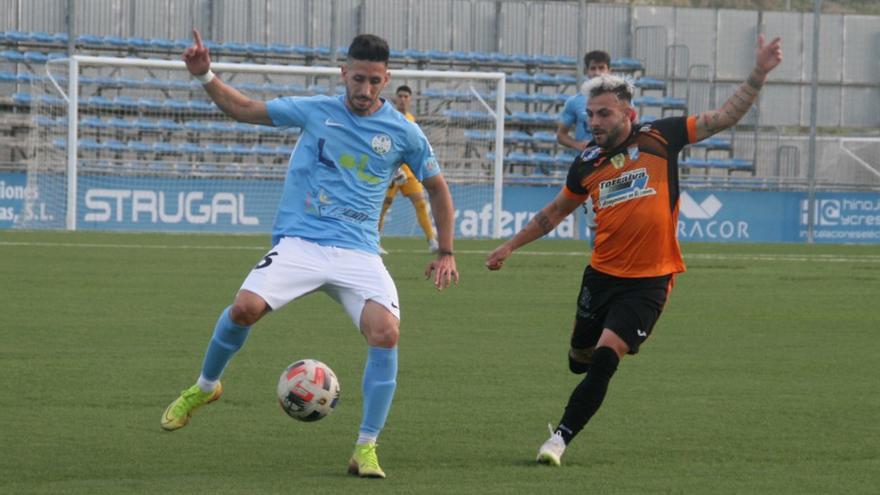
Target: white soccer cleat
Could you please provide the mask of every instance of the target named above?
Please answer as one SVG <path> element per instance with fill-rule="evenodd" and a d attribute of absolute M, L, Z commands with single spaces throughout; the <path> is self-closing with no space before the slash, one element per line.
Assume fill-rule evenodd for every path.
<path fill-rule="evenodd" d="M 537 459 L 536 459 L 538 463 L 552 466 L 561 466 L 561 458 L 566 448 L 566 445 L 560 433 L 554 431 L 552 425 L 548 424 L 548 428 L 551 434 L 550 438 L 543 443 L 538 452 Z"/>
<path fill-rule="evenodd" d="M 439 250 L 439 245 L 437 240 L 435 239 L 432 239 L 428 240 L 428 245 L 429 253 L 434 254 L 438 252 Z"/>
<path fill-rule="evenodd" d="M 386 251 L 380 244 L 379 249 L 379 254 L 382 255 L 387 255 L 388 253 L 387 249 Z"/>

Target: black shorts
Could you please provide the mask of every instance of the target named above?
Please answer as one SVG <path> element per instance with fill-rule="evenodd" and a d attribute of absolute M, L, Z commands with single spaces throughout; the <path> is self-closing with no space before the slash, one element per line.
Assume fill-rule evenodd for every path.
<path fill-rule="evenodd" d="M 629 354 L 636 354 L 640 346 L 649 336 L 663 309 L 672 286 L 674 275 L 643 278 L 622 278 L 599 272 L 588 265 L 584 272 L 582 286 L 578 298 L 575 328 L 572 335 L 571 344 L 573 348 L 582 349 L 594 347 L 605 327 L 613 331 L 629 346 Z"/>

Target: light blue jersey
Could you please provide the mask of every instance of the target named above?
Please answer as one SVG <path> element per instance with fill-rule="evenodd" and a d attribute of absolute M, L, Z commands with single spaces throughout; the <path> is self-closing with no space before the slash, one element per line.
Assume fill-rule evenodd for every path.
<path fill-rule="evenodd" d="M 346 107 L 343 94 L 338 96 L 290 97 L 278 98 L 267 102 L 268 113 L 275 126 L 296 126 L 302 128 L 302 133 L 291 156 L 281 199 L 273 228 L 273 246 L 284 236 L 300 237 L 319 244 L 379 253 L 378 221 L 381 207 L 391 177 L 401 163 L 407 163 L 420 182 L 441 172 L 432 149 L 420 128 L 408 120 L 385 100 L 379 110 L 367 116 L 357 116 Z"/>
<path fill-rule="evenodd" d="M 574 128 L 575 134 L 575 139 L 579 141 L 589 141 L 591 135 L 588 130 L 586 108 L 587 100 L 585 95 L 579 93 L 568 98 L 565 103 L 563 111 L 559 118 L 559 122 L 565 125 L 570 129 Z"/>

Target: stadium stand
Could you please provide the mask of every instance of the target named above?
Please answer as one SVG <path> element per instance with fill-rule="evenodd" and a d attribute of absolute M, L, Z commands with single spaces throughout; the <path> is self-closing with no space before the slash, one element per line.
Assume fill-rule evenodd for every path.
<path fill-rule="evenodd" d="M 147 74 L 142 79 L 122 78 L 109 73 L 81 76 L 82 148 L 86 153 L 147 156 L 164 155 L 232 159 L 250 154 L 273 159 L 290 151 L 295 142 L 267 142 L 283 137 L 295 139 L 296 133 L 263 127 L 235 124 L 224 121 L 218 108 L 204 97 L 197 82 L 169 80 Z M 504 161 L 527 177 L 558 178 L 560 167 L 567 167 L 574 155 L 557 145 L 554 130 L 558 113 L 567 97 L 577 91 L 576 57 L 547 54 L 519 54 L 407 49 L 392 50 L 393 64 L 400 67 L 499 70 L 508 72 L 506 152 Z M 0 31 L 0 86 L 10 89 L 2 99 L 8 110 L 24 114 L 35 101 L 52 107 L 66 104 L 62 98 L 28 93 L 30 84 L 46 81 L 43 67 L 49 60 L 66 57 L 67 33 Z M 330 60 L 331 48 L 324 46 L 222 42 L 205 41 L 218 61 L 323 64 Z M 667 96 L 668 84 L 660 78 L 644 76 L 644 61 L 627 57 L 612 59 L 611 70 L 632 76 L 640 94 L 633 102 L 643 122 L 669 115 L 687 113 L 687 100 Z M 86 33 L 76 36 L 77 51 L 86 54 L 176 59 L 191 40 L 91 35 Z M 478 97 L 488 102 L 495 101 L 495 93 L 475 94 L 467 90 L 433 89 L 427 86 L 417 96 L 428 110 L 426 118 L 436 115 L 452 126 L 468 121 L 492 119 L 488 113 L 456 109 L 456 103 Z M 687 169 L 724 170 L 728 176 L 735 172 L 754 173 L 754 163 L 734 156 L 731 139 L 711 139 L 685 152 L 680 164 Z M 332 87 L 319 81 L 279 85 L 270 81 L 229 81 L 240 90 L 262 96 L 327 94 Z M 465 130 L 463 135 L 472 147 L 488 149 L 495 137 L 486 132 Z M 161 139 L 185 131 L 190 143 L 168 142 Z M 64 126 L 66 122 L 41 116 L 40 125 Z M 182 118 L 162 118 L 162 111 L 173 111 Z M 234 135 L 238 141 L 227 146 L 221 143 Z M 337 49 L 337 56 L 345 57 L 345 47 Z M 344 89 L 337 86 L 331 89 L 340 93 Z M 485 150 L 480 155 L 492 160 Z M 66 142 L 56 142 L 55 146 L 66 146 Z"/>

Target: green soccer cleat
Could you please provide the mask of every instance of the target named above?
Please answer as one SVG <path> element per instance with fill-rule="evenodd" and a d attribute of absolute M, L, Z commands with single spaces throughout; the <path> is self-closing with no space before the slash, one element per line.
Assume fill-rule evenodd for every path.
<path fill-rule="evenodd" d="M 197 384 L 182 392 L 180 396 L 167 407 L 162 416 L 161 425 L 164 430 L 171 431 L 184 427 L 188 422 L 192 414 L 199 408 L 204 405 L 219 399 L 222 393 L 222 386 L 220 381 L 212 392 L 202 392 Z"/>
<path fill-rule="evenodd" d="M 383 478 L 387 477 L 379 465 L 376 450 L 377 445 L 373 443 L 357 444 L 348 466 L 348 473 L 354 475 L 364 478 Z"/>

